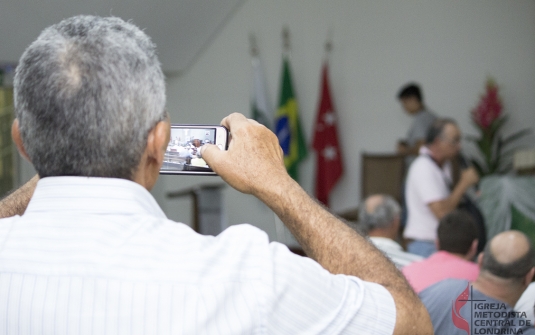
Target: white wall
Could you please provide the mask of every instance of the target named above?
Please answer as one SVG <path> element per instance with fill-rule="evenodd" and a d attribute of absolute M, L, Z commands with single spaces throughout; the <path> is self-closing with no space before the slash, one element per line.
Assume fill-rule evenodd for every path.
<path fill-rule="evenodd" d="M 427 105 L 438 114 L 455 118 L 465 133 L 476 133 L 469 120 L 469 110 L 475 106 L 487 76 L 492 75 L 500 85 L 506 113 L 511 117 L 506 132 L 535 124 L 535 0 L 501 1 L 497 0 L 445 1 L 332 0 L 328 1 L 312 0 L 249 0 L 243 5 L 191 68 L 181 77 L 168 77 L 168 108 L 175 123 L 217 123 L 227 114 L 237 111 L 249 115 L 250 76 L 251 72 L 248 37 L 251 32 L 256 35 L 272 101 L 276 105 L 282 48 L 281 29 L 287 24 L 291 33 L 292 67 L 301 116 L 307 139 L 311 138 L 318 96 L 320 70 L 327 31 L 332 30 L 334 48 L 331 55 L 331 83 L 339 120 L 346 172 L 331 196 L 332 208 L 338 211 L 356 206 L 359 201 L 360 187 L 360 155 L 364 150 L 374 152 L 392 152 L 398 139 L 403 137 L 411 121 L 402 111 L 395 98 L 399 86 L 413 80 L 422 84 Z M 271 238 L 275 238 L 274 215 L 254 198 L 229 189 L 224 192 L 229 224 L 250 222 L 267 231 Z M 153 192 L 171 219 L 190 222 L 189 200 L 167 201 L 164 196 L 165 192 L 184 188 L 199 183 L 218 183 L 220 178 L 200 178 L 163 176 Z M 302 166 L 302 184 L 307 191 L 312 192 L 315 158 L 312 154 Z"/>

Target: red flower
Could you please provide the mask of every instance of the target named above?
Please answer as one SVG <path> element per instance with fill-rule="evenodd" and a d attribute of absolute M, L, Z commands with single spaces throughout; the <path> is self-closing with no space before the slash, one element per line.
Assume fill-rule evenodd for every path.
<path fill-rule="evenodd" d="M 486 91 L 484 95 L 482 95 L 479 103 L 476 108 L 472 109 L 472 119 L 480 128 L 485 129 L 489 128 L 492 123 L 501 116 L 502 110 L 503 108 L 500 97 L 498 95 L 498 87 L 492 79 L 488 79 L 486 86 Z"/>

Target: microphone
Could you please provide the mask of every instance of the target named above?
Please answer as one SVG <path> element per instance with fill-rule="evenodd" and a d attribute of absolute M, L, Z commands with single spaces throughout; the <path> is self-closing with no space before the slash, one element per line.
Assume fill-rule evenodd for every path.
<path fill-rule="evenodd" d="M 459 165 L 463 171 L 464 170 L 467 169 L 473 165 L 469 163 L 469 162 L 464 155 L 460 154 L 458 156 Z M 476 192 L 479 191 L 479 183 L 478 183 L 474 185 L 474 188 Z"/>
<path fill-rule="evenodd" d="M 462 170 L 466 169 L 470 167 L 470 164 L 464 155 L 460 154 L 458 156 L 459 164 Z"/>

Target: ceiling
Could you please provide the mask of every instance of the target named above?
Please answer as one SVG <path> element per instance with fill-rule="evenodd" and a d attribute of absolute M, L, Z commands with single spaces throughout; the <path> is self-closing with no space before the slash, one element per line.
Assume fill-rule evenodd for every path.
<path fill-rule="evenodd" d="M 165 72 L 169 74 L 180 74 L 188 69 L 206 46 L 237 9 L 244 0 L 107 0 L 0 0 L 0 63 L 17 62 L 25 48 L 35 39 L 43 29 L 68 17 L 81 14 L 88 14 L 104 16 L 114 15 L 129 20 L 146 31 L 158 47 L 159 57 Z"/>

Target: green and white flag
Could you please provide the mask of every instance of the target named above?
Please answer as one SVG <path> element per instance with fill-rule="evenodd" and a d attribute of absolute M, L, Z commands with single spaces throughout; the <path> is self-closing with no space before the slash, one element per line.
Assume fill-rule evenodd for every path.
<path fill-rule="evenodd" d="M 265 77 L 260 59 L 258 56 L 253 56 L 252 60 L 253 76 L 253 88 L 251 100 L 252 118 L 258 122 L 266 126 L 267 128 L 272 129 L 273 109 L 267 94 L 266 83 Z"/>

